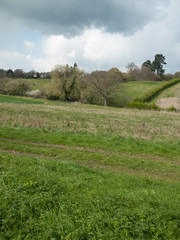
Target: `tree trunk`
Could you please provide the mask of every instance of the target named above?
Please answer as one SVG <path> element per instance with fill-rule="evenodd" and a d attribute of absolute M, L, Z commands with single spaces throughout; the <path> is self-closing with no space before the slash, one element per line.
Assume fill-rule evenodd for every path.
<path fill-rule="evenodd" d="M 107 100 L 108 99 L 104 98 L 104 106 L 107 106 Z"/>

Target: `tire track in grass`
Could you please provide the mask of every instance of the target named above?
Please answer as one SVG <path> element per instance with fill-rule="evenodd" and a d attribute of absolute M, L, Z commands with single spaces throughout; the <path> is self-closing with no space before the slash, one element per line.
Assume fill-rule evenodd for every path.
<path fill-rule="evenodd" d="M 117 156 L 115 155 L 126 157 L 126 156 L 132 158 L 141 158 L 144 160 L 151 160 L 160 162 L 165 163 L 170 165 L 174 164 L 175 165 L 180 165 L 180 161 L 179 161 L 175 159 L 166 159 L 163 157 L 154 155 L 142 154 L 133 154 L 129 152 L 116 152 L 106 151 L 101 149 L 95 148 L 90 148 L 77 146 L 73 146 L 47 143 L 34 142 L 16 139 L 2 138 L 0 138 L 0 141 L 15 142 L 15 143 L 30 144 L 36 146 L 41 146 L 57 148 L 74 150 L 83 151 L 93 152 L 96 153 L 96 152 L 100 153 L 104 155 L 110 155 Z"/>
<path fill-rule="evenodd" d="M 35 145 L 51 147 L 58 148 L 67 149 L 78 150 L 82 151 L 97 152 L 101 153 L 108 154 L 109 152 L 99 149 L 95 149 L 83 147 L 78 147 L 63 145 L 56 144 L 44 143 L 34 142 L 21 140 L 13 139 L 4 138 L 0 138 L 0 141 L 9 141 L 11 142 L 22 143 Z"/>
<path fill-rule="evenodd" d="M 161 175 L 158 175 L 158 173 L 144 171 L 143 169 L 139 169 L 141 170 L 126 167 L 116 166 L 105 165 L 105 164 L 94 162 L 89 160 L 88 162 L 71 160 L 71 161 L 68 162 L 73 162 L 79 165 L 88 167 L 90 168 L 99 170 L 104 171 L 108 171 L 116 173 L 121 173 L 131 175 L 138 177 L 140 177 L 147 178 L 152 180 L 154 179 L 166 181 L 171 182 L 175 182 L 179 183 L 180 181 L 172 176 Z M 58 158 L 54 158 L 46 156 L 42 154 L 26 153 L 14 150 L 2 150 L 2 152 L 4 152 L 19 156 L 25 156 L 34 157 L 46 160 L 51 160 L 56 161 L 67 162 L 67 160 L 62 159 Z"/>

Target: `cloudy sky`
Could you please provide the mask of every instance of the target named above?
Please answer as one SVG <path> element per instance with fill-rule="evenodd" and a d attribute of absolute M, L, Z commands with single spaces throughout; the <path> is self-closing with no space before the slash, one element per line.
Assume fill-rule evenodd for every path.
<path fill-rule="evenodd" d="M 166 58 L 167 65 L 165 67 L 167 73 L 174 73 L 180 70 L 180 19 L 179 14 L 180 4 L 180 0 L 72 0 L 0 0 L 0 68 L 7 69 L 12 69 L 21 68 L 26 71 L 34 70 L 39 71 L 50 71 L 54 66 L 58 64 L 62 65 L 67 64 L 72 65 L 76 62 L 80 68 L 90 71 L 99 69 L 104 70 L 112 67 L 116 67 L 125 72 L 128 63 L 133 62 L 139 66 L 148 59 L 153 60 L 155 54 L 159 53 L 163 54 Z"/>

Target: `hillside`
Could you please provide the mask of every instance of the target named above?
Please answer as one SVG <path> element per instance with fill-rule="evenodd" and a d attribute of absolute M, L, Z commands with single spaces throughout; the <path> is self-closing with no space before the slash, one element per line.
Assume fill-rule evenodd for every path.
<path fill-rule="evenodd" d="M 28 98 L 28 105 L 25 98 L 8 97 L 0 96 L 0 165 L 1 169 L 0 182 L 0 203 L 1 235 L 3 239 L 64 239 L 119 239 L 119 235 L 123 239 L 178 239 L 179 234 L 180 214 L 179 202 L 180 192 L 179 187 L 180 177 L 179 158 L 180 154 L 178 129 L 180 118 L 180 114 L 163 112 L 143 111 L 132 109 L 121 109 L 81 104 L 46 101 L 38 103 L 39 100 Z"/>
<path fill-rule="evenodd" d="M 157 105 L 163 108 L 169 108 L 173 106 L 174 107 L 179 110 L 180 110 L 180 83 L 177 84 L 169 88 L 162 92 L 159 96 L 154 99 L 154 102 L 158 104 Z"/>

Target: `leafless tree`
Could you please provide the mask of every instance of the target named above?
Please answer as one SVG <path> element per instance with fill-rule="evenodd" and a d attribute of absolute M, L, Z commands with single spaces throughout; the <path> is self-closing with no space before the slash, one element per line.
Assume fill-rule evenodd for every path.
<path fill-rule="evenodd" d="M 87 95 L 92 96 L 99 98 L 99 97 L 103 99 L 105 107 L 108 103 L 108 99 L 109 95 L 115 88 L 118 82 L 122 82 L 123 79 L 120 71 L 116 69 L 112 69 L 108 71 L 95 71 L 90 74 L 86 75 L 86 80 L 87 86 L 86 91 Z"/>

